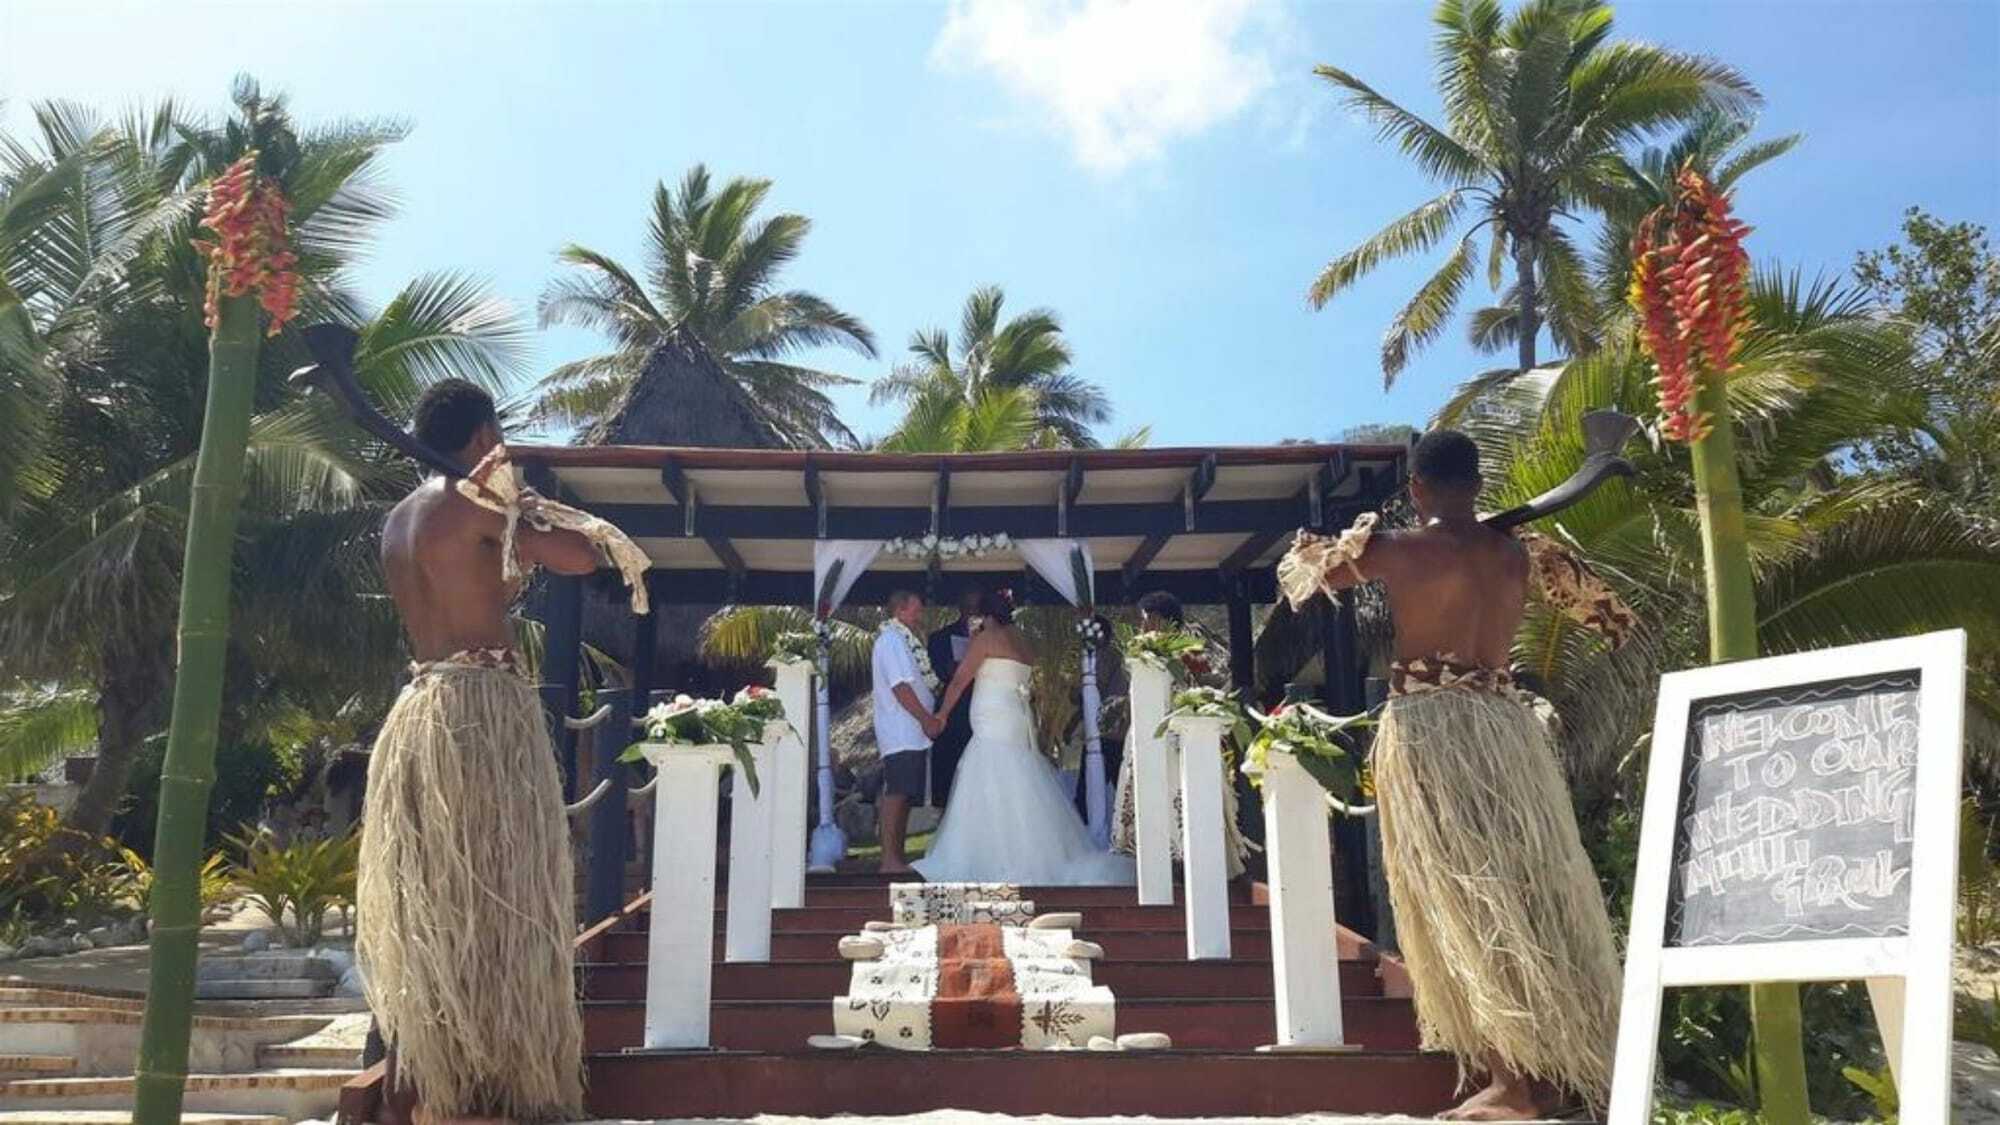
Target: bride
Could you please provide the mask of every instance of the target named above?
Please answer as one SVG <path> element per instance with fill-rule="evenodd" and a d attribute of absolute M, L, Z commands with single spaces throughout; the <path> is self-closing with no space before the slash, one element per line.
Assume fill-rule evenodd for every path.
<path fill-rule="evenodd" d="M 1036 749 L 1028 694 L 1034 657 L 1026 639 L 1012 623 L 1008 603 L 991 591 L 982 594 L 979 609 L 983 624 L 971 641 L 940 705 L 939 716 L 949 715 L 963 693 L 971 689 L 972 736 L 960 760 L 952 799 L 925 859 L 913 865 L 928 882 L 1004 882 L 1022 885 L 1125 885 L 1135 882 L 1134 860 L 1099 849 L 1078 817 L 1057 771 Z"/>

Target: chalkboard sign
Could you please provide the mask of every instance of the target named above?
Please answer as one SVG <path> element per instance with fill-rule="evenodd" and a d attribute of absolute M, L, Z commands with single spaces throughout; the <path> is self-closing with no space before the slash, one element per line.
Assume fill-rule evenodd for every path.
<path fill-rule="evenodd" d="M 1907 1123 L 1949 1120 L 1957 839 L 1965 690 L 1965 632 L 1951 631 L 1674 672 L 1660 679 L 1633 895 L 1609 1125 L 1649 1125 L 1666 988 L 1775 982 L 1865 981 Z"/>
<path fill-rule="evenodd" d="M 1906 934 L 1908 927 L 1920 709 L 1921 672 L 1911 670 L 1697 700 L 1690 706 L 1665 945 L 1679 947 Z"/>

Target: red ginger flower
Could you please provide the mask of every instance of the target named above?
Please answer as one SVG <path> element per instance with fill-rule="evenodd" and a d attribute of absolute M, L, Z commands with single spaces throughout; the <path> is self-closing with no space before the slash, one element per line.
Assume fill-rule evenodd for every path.
<path fill-rule="evenodd" d="M 211 183 L 201 225 L 218 236 L 215 241 L 196 239 L 194 245 L 210 264 L 204 306 L 206 326 L 213 332 L 220 320 L 220 298 L 241 296 L 254 292 L 270 320 L 268 335 L 276 335 L 284 323 L 297 315 L 298 289 L 297 259 L 287 240 L 286 223 L 289 207 L 277 182 L 254 171 L 257 153 L 253 150 L 234 163 Z"/>
<path fill-rule="evenodd" d="M 1691 409 L 1698 379 L 1719 376 L 1732 368 L 1745 327 L 1749 259 L 1742 243 L 1750 228 L 1731 217 L 1728 199 L 1690 167 L 1678 175 L 1674 199 L 1642 220 L 1633 245 L 1634 271 L 1628 300 L 1641 316 L 1640 341 L 1659 367 L 1658 385 L 1665 437 L 1690 444 L 1707 435 L 1712 419 Z"/>

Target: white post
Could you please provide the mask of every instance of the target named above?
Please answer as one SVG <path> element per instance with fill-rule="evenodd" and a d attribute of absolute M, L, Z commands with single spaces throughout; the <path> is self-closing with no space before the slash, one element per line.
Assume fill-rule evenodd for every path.
<path fill-rule="evenodd" d="M 1180 744 L 1183 837 L 1182 844 L 1188 960 L 1227 959 L 1231 956 L 1230 912 L 1227 890 L 1221 737 L 1229 720 L 1211 716 L 1179 716 L 1172 721 L 1172 729 Z"/>
<path fill-rule="evenodd" d="M 740 768 L 732 771 L 728 894 L 725 909 L 725 960 L 729 962 L 762 962 L 770 960 L 772 924 L 772 815 L 775 798 L 772 767 L 777 742 L 791 740 L 789 729 L 780 723 L 766 726 L 766 739 L 748 746 L 760 782 L 758 795 L 751 794 L 747 776 Z"/>
<path fill-rule="evenodd" d="M 1321 786 L 1288 752 L 1269 753 L 1262 782 L 1273 954 L 1278 1047 L 1338 1047 L 1344 1043 L 1332 878 L 1332 857 L 1326 805 Z"/>
<path fill-rule="evenodd" d="M 830 662 L 830 641 L 822 639 L 819 644 L 815 693 L 816 706 L 814 723 L 818 763 L 817 788 L 818 822 L 811 835 L 811 862 L 813 870 L 832 871 L 846 855 L 847 838 L 834 819 L 834 774 L 830 735 L 831 720 L 828 682 Z"/>
<path fill-rule="evenodd" d="M 807 843 L 807 811 L 811 772 L 808 747 L 814 727 L 813 665 L 804 661 L 773 661 L 775 689 L 786 714 L 787 736 L 777 741 L 771 773 L 764 781 L 773 790 L 772 881 L 772 906 L 779 908 L 799 908 L 804 906 Z"/>
<path fill-rule="evenodd" d="M 721 770 L 735 758 L 728 746 L 693 746 L 647 743 L 641 753 L 656 767 L 653 884 L 649 929 L 644 1046 L 650 1049 L 706 1049 L 709 1045 L 718 786 Z"/>
<path fill-rule="evenodd" d="M 1171 905 L 1174 899 L 1172 839 L 1174 830 L 1173 796 L 1178 779 L 1172 765 L 1172 747 L 1168 736 L 1160 732 L 1171 703 L 1171 673 L 1144 661 L 1130 661 L 1130 712 L 1129 767 L 1131 771 L 1138 895 L 1140 905 Z"/>
<path fill-rule="evenodd" d="M 1082 653 L 1082 715 L 1086 749 L 1084 774 L 1088 823 L 1091 835 L 1100 848 L 1108 848 L 1111 839 L 1105 771 L 1099 726 L 1101 700 L 1097 679 L 1096 647 L 1086 640 Z"/>

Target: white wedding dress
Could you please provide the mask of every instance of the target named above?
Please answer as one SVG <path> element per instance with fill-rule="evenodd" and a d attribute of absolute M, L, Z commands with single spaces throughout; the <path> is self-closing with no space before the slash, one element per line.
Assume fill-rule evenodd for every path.
<path fill-rule="evenodd" d="M 1136 882 L 1134 859 L 1099 849 L 1078 817 L 1056 769 L 1036 749 L 1027 692 L 1033 667 L 1011 658 L 987 657 L 975 675 L 970 706 L 972 736 L 960 760 L 949 805 L 927 855 L 913 865 L 927 882 L 987 882 L 1023 885 L 1128 885 Z"/>

